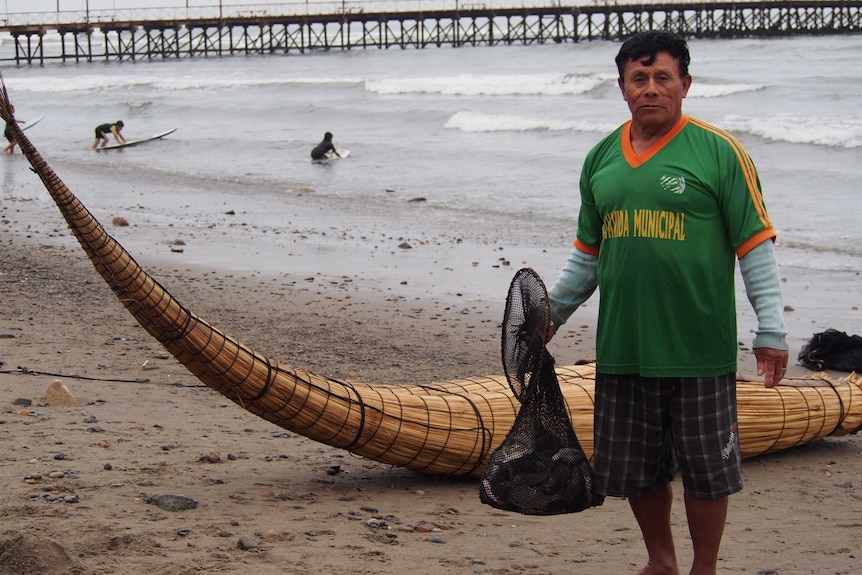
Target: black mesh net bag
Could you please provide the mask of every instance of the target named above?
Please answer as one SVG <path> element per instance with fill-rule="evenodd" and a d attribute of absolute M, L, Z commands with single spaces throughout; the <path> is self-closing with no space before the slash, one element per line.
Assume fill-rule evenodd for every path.
<path fill-rule="evenodd" d="M 502 443 L 492 452 L 481 481 L 480 498 L 482 502 L 497 508 L 529 515 L 547 515 L 577 512 L 601 504 L 604 498 L 594 493 L 592 469 L 573 429 L 554 369 L 554 360 L 545 347 L 550 335 L 549 324 L 549 300 L 544 284 L 533 269 L 525 268 L 517 273 L 510 286 L 503 323 L 502 352 L 504 371 L 514 395 L 522 404 L 513 426 Z"/>
<path fill-rule="evenodd" d="M 858 335 L 852 335 L 833 329 L 827 329 L 826 331 L 814 334 L 807 344 L 802 347 L 798 356 L 798 360 L 801 364 L 809 369 L 816 370 L 831 369 L 850 372 L 862 372 L 862 338 Z"/>

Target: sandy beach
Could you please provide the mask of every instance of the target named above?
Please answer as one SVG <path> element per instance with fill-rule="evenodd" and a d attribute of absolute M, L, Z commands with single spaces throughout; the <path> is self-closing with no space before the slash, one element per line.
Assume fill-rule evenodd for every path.
<path fill-rule="evenodd" d="M 613 499 L 581 514 L 533 518 L 499 511 L 479 503 L 477 480 L 432 477 L 375 463 L 287 432 L 243 410 L 200 383 L 134 321 L 95 272 L 55 210 L 47 209 L 40 183 L 19 169 L 0 207 L 0 481 L 0 574 L 122 574 L 139 571 L 155 575 L 203 573 L 532 574 L 616 574 L 636 572 L 645 558 L 639 533 L 625 501 Z M 506 286 L 519 267 L 532 264 L 550 283 L 565 259 L 567 243 L 548 250 L 525 242 L 500 248 L 499 238 L 478 228 L 466 239 L 445 234 L 418 216 L 386 245 L 412 242 L 411 257 L 352 258 L 318 239 L 334 229 L 348 229 L 359 246 L 377 241 L 351 216 L 331 212 L 306 224 L 307 252 L 317 253 L 314 272 L 259 265 L 256 257 L 219 269 L 218 256 L 225 243 L 239 247 L 243 236 L 197 233 L 184 250 L 167 244 L 181 232 L 147 224 L 143 216 L 127 210 L 130 228 L 110 227 L 110 213 L 97 215 L 151 274 L 198 315 L 269 357 L 335 378 L 392 383 L 423 383 L 501 372 L 499 342 Z M 720 562 L 721 573 L 781 574 L 850 574 L 862 571 L 858 536 L 862 521 L 862 438 L 838 437 L 745 461 L 745 490 L 732 498 Z M 792 359 L 811 335 L 830 327 L 853 333 L 862 332 L 858 273 L 823 274 L 802 269 L 782 269 Z M 551 344 L 558 365 L 593 358 L 594 303 L 581 309 Z M 749 350 L 754 315 L 740 293 L 740 372 L 754 374 L 754 362 Z M 674 518 L 681 564 L 691 561 L 679 485 Z M 75 406 L 47 405 L 44 393 L 59 379 L 74 395 Z M 159 495 L 180 495 L 195 507 L 177 511 L 167 509 Z M 132 184 L 134 198 L 165 181 Z M 65 178 L 74 192 L 87 181 L 86 174 Z M 131 186 L 115 176 L 107 189 L 122 190 Z M 263 260 L 273 259 L 256 239 Z M 789 375 L 810 373 L 796 364 Z"/>

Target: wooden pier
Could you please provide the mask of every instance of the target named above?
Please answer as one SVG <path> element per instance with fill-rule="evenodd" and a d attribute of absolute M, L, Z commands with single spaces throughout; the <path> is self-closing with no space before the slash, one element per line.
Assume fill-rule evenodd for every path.
<path fill-rule="evenodd" d="M 862 0 L 792 0 L 751 2 L 681 2 L 646 4 L 559 5 L 510 8 L 471 4 L 431 10 L 365 12 L 363 8 L 377 4 L 361 2 L 334 4 L 335 13 L 241 13 L 194 17 L 162 17 L 124 20 L 74 17 L 65 22 L 59 12 L 55 22 L 8 22 L 0 28 L 14 39 L 14 53 L 9 49 L 0 59 L 17 65 L 42 64 L 48 61 L 76 62 L 169 59 L 247 54 L 273 54 L 302 53 L 314 50 L 334 50 L 479 46 L 556 43 L 620 39 L 642 30 L 667 29 L 686 37 L 725 38 L 862 33 Z"/>

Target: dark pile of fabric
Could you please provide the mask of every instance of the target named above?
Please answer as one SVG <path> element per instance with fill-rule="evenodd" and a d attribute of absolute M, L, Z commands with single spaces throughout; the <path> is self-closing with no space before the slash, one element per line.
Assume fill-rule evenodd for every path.
<path fill-rule="evenodd" d="M 862 338 L 858 335 L 852 335 L 833 329 L 828 329 L 823 332 L 814 334 L 807 344 L 802 348 L 798 356 L 798 360 L 801 365 L 813 370 L 822 370 L 827 369 L 850 372 L 862 372 Z"/>

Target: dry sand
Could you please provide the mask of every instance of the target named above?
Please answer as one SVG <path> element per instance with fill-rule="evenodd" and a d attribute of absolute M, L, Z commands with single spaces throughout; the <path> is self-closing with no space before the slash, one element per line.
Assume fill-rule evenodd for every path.
<path fill-rule="evenodd" d="M 639 532 L 624 500 L 609 499 L 602 506 L 573 516 L 526 517 L 481 505 L 476 479 L 435 478 L 365 460 L 285 431 L 252 415 L 202 385 L 138 326 L 92 269 L 75 242 L 52 215 L 11 203 L 7 194 L 0 213 L 0 481 L 0 574 L 189 574 L 193 573 L 554 574 L 634 574 L 645 559 Z M 178 256 L 173 260 L 148 255 L 137 259 L 172 293 L 202 317 L 270 357 L 332 377 L 391 383 L 422 383 L 500 372 L 499 329 L 505 292 L 484 298 L 402 298 L 363 286 L 334 268 L 309 278 L 214 270 Z M 849 574 L 862 572 L 859 536 L 862 523 L 862 438 L 835 438 L 745 461 L 745 490 L 733 497 L 720 559 L 721 573 L 782 574 Z M 860 334 L 858 275 L 784 270 L 793 356 L 810 335 L 829 326 Z M 593 307 L 587 306 L 551 344 L 559 365 L 592 358 Z M 679 485 L 673 518 L 681 564 L 691 558 Z M 75 397 L 75 406 L 47 405 L 43 399 L 53 380 L 60 380 Z M 170 511 L 155 504 L 155 495 L 182 495 L 198 503 L 194 509 Z M 740 307 L 741 340 L 749 340 L 753 314 Z M 753 372 L 753 359 L 743 344 L 739 369 Z M 517 266 L 492 272 L 511 279 Z M 795 365 L 790 374 L 808 372 Z"/>

